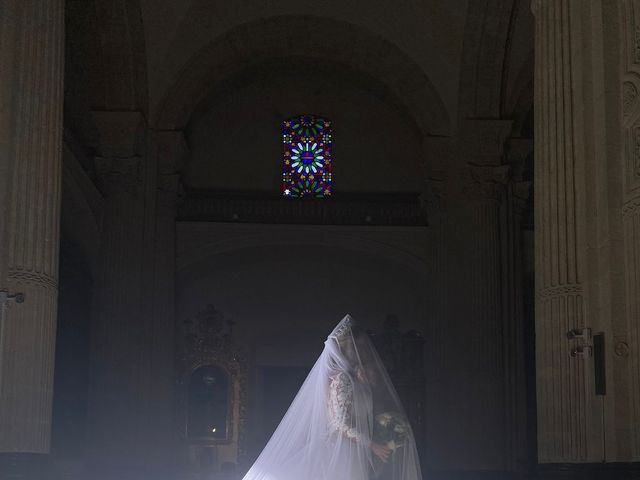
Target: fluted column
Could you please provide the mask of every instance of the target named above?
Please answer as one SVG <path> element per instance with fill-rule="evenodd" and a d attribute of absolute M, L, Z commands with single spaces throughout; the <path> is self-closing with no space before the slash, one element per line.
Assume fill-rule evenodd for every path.
<path fill-rule="evenodd" d="M 53 374 L 58 284 L 58 262 L 61 174 L 63 85 L 64 0 L 5 0 L 0 7 L 0 148 L 0 290 L 7 290 L 9 294 L 23 293 L 26 299 L 22 304 L 9 303 L 0 317 L 0 452 L 48 454 L 50 443 Z"/>
<path fill-rule="evenodd" d="M 106 196 L 102 248 L 102 265 L 96 283 L 92 322 L 91 376 L 88 419 L 90 463 L 105 478 L 161 478 L 170 477 L 173 460 L 174 334 L 175 229 L 176 205 L 179 194 L 179 164 L 186 148 L 180 132 L 151 132 L 139 112 L 93 112 L 100 132 L 100 157 L 95 159 L 101 189 Z M 113 470 L 103 469 L 108 464 Z"/>
<path fill-rule="evenodd" d="M 475 460 L 482 469 L 502 470 L 506 468 L 504 446 L 506 441 L 505 422 L 504 376 L 505 370 L 504 359 L 501 270 L 502 255 L 500 237 L 500 209 L 509 172 L 509 166 L 486 166 L 470 165 L 469 169 L 473 180 L 468 187 L 467 193 L 473 203 L 470 217 L 473 235 L 470 241 L 471 254 L 469 268 L 470 282 L 468 294 L 471 317 L 469 328 L 471 380 L 474 388 L 471 405 L 475 416 L 476 451 L 478 455 Z M 489 435 L 491 442 L 482 443 L 483 433 Z"/>
<path fill-rule="evenodd" d="M 602 461 L 602 441 L 594 430 L 599 427 L 593 406 L 594 398 L 592 381 L 593 371 L 588 348 L 571 357 L 571 350 L 589 342 L 586 317 L 586 272 L 585 217 L 587 205 L 585 201 L 585 136 L 583 112 L 585 71 L 581 56 L 584 46 L 582 15 L 590 3 L 570 0 L 537 0 L 532 3 L 535 20 L 535 226 L 536 290 L 536 356 L 538 428 L 538 458 L 541 463 L 554 463 Z M 569 340 L 566 333 L 575 329 L 586 336 Z"/>
<path fill-rule="evenodd" d="M 423 460 L 430 469 L 441 469 L 451 467 L 446 454 L 456 442 L 451 437 L 451 418 L 440 413 L 450 406 L 450 398 L 456 395 L 451 380 L 451 357 L 455 356 L 454 341 L 452 333 L 449 328 L 451 324 L 447 307 L 448 274 L 449 270 L 447 251 L 447 180 L 446 168 L 451 147 L 451 139 L 440 137 L 427 137 L 424 142 L 425 158 L 424 172 L 427 188 L 424 197 L 428 218 L 428 255 L 430 267 L 430 277 L 425 286 L 425 295 L 430 306 L 424 328 L 425 344 L 425 376 L 426 390 L 425 401 L 426 407 L 425 418 L 424 449 L 420 453 Z"/>
<path fill-rule="evenodd" d="M 105 205 L 101 265 L 96 279 L 91 324 L 91 360 L 88 405 L 88 452 L 91 463 L 116 465 L 121 468 L 141 462 L 141 425 L 145 415 L 140 392 L 148 388 L 151 381 L 144 370 L 144 360 L 148 354 L 149 335 L 146 328 L 145 303 L 148 287 L 145 283 L 145 252 L 153 247 L 145 243 L 146 212 L 145 191 L 146 166 L 139 142 L 143 121 L 140 112 L 93 112 L 100 135 L 100 156 L 95 159 L 100 189 L 105 196 Z"/>
<path fill-rule="evenodd" d="M 158 449 L 158 453 L 164 452 L 164 463 L 174 462 L 177 450 L 171 445 L 176 433 L 174 422 L 175 354 L 174 350 L 176 329 L 175 314 L 176 240 L 176 227 L 177 207 L 182 195 L 182 186 L 179 171 L 188 152 L 187 146 L 182 132 L 174 131 L 158 131 L 153 135 L 158 167 L 157 202 L 154 261 L 155 271 L 153 285 L 153 326 L 154 344 L 153 377 L 160 381 L 154 382 L 154 392 L 150 397 L 158 400 L 153 407 L 155 411 L 153 418 L 172 420 L 168 422 L 156 422 L 156 438 L 164 439 L 163 447 Z"/>
<path fill-rule="evenodd" d="M 453 228 L 449 237 L 450 263 L 461 273 L 451 278 L 449 303 L 457 324 L 453 332 L 456 342 L 457 356 L 462 360 L 458 366 L 459 386 L 460 392 L 466 403 L 460 424 L 461 434 L 458 442 L 464 455 L 461 467 L 466 469 L 502 471 L 506 469 L 505 449 L 504 344 L 502 294 L 501 208 L 504 202 L 504 190 L 510 174 L 509 166 L 502 165 L 504 143 L 511 129 L 511 121 L 473 119 L 464 121 L 461 127 L 463 137 L 457 142 L 461 147 L 457 176 L 460 180 L 457 193 L 452 193 L 450 213 Z"/>
<path fill-rule="evenodd" d="M 523 180 L 522 174 L 526 160 L 533 152 L 533 140 L 513 139 L 508 142 L 506 159 L 511 168 L 511 179 L 506 186 L 503 209 L 502 254 L 502 274 L 504 342 L 505 427 L 507 468 L 511 471 L 521 471 L 529 467 L 532 460 L 527 442 L 528 433 L 532 426 L 528 424 L 527 411 L 527 387 L 525 365 L 526 345 L 534 339 L 525 337 L 523 277 L 522 221 L 532 185 L 530 181 Z"/>
<path fill-rule="evenodd" d="M 622 171 L 622 203 L 624 258 L 624 275 L 626 286 L 626 327 L 617 332 L 614 342 L 614 361 L 622 373 L 622 382 L 627 383 L 628 401 L 618 408 L 621 418 L 618 429 L 621 440 L 619 442 L 620 457 L 630 461 L 640 461 L 640 98 L 640 46 L 638 42 L 640 27 L 640 0 L 624 0 L 622 4 L 623 32 L 621 36 L 622 44 L 622 94 L 621 103 L 624 146 L 621 165 Z"/>

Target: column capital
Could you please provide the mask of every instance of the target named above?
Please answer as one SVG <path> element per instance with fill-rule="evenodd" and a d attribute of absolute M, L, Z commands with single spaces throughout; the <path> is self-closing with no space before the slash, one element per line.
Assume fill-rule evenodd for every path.
<path fill-rule="evenodd" d="M 467 196 L 472 199 L 492 200 L 499 201 L 510 178 L 512 168 L 508 165 L 496 165 L 498 166 L 468 164 L 468 172 L 469 176 L 467 184 L 464 189 Z"/>

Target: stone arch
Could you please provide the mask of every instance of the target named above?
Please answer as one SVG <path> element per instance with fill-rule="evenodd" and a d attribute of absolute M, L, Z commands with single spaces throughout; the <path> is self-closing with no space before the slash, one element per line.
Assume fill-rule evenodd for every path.
<path fill-rule="evenodd" d="M 171 130 L 184 128 L 195 108 L 214 85 L 236 74 L 249 66 L 275 59 L 298 57 L 312 58 L 324 62 L 328 61 L 357 70 L 385 85 L 414 120 L 423 135 L 450 135 L 450 120 L 443 102 L 423 70 L 402 50 L 387 40 L 359 26 L 350 23 L 314 16 L 283 15 L 241 25 L 215 39 L 191 58 L 161 100 L 153 122 L 154 128 Z M 303 36 L 296 35 L 301 29 L 307 33 Z"/>
<path fill-rule="evenodd" d="M 517 0 L 489 0 L 482 2 L 470 2 L 466 23 L 461 70 L 459 112 L 460 118 L 499 118 L 502 98 L 503 78 L 509 39 L 510 30 L 516 10 Z"/>
<path fill-rule="evenodd" d="M 94 276 L 99 268 L 101 241 L 101 225 L 104 207 L 102 198 L 82 168 L 76 157 L 66 142 L 63 146 L 63 164 L 61 214 L 61 232 L 63 237 L 72 242 L 81 249 L 91 268 L 91 272 Z"/>

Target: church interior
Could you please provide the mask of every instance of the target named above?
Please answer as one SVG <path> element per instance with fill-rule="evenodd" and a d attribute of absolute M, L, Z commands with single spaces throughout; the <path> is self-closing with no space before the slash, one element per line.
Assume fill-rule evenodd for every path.
<path fill-rule="evenodd" d="M 328 333 L 346 313 L 356 318 L 373 340 L 412 422 L 424 480 L 640 479 L 640 0 L 324 0 L 2 0 L 0 8 L 0 478 L 32 480 L 241 480 L 268 440 L 321 351 Z"/>

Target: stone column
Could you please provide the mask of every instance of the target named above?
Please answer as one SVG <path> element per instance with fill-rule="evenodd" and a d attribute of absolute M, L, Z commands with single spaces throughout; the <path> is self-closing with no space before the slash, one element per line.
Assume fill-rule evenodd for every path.
<path fill-rule="evenodd" d="M 592 3 L 570 0 L 535 0 L 532 4 L 535 20 L 535 224 L 536 290 L 536 346 L 538 433 L 538 458 L 540 463 L 578 463 L 603 460 L 602 440 L 597 431 L 602 423 L 594 407 L 593 370 L 588 348 L 581 348 L 589 343 L 586 309 L 588 296 L 585 282 L 587 278 L 585 216 L 588 210 L 585 199 L 586 131 L 584 112 L 586 71 L 582 56 L 588 35 L 583 32 L 583 11 Z M 585 336 L 568 339 L 568 332 L 574 331 Z M 571 356 L 573 349 L 581 349 Z"/>
<path fill-rule="evenodd" d="M 153 133 L 153 141 L 158 169 L 158 179 L 154 263 L 155 269 L 153 294 L 154 344 L 154 377 L 160 379 L 155 385 L 155 391 L 150 398 L 157 398 L 155 417 L 171 419 L 169 423 L 157 423 L 156 438 L 166 438 L 165 443 L 158 453 L 164 452 L 164 458 L 159 463 L 174 462 L 177 451 L 172 442 L 176 435 L 174 420 L 174 405 L 175 365 L 176 360 L 174 348 L 176 343 L 175 300 L 176 254 L 176 229 L 177 207 L 182 195 L 182 187 L 179 172 L 188 152 L 188 148 L 182 132 L 174 131 L 158 131 Z"/>
<path fill-rule="evenodd" d="M 428 218 L 428 250 L 430 269 L 430 275 L 425 294 L 429 303 L 429 316 L 426 320 L 424 329 L 425 343 L 425 374 L 426 392 L 425 399 L 426 409 L 425 416 L 424 449 L 420 453 L 422 459 L 429 469 L 439 470 L 452 468 L 450 460 L 447 456 L 456 442 L 452 435 L 451 418 L 441 413 L 451 404 L 450 399 L 456 396 L 454 384 L 451 380 L 452 357 L 455 358 L 455 341 L 449 328 L 451 324 L 447 307 L 448 273 L 450 269 L 447 252 L 447 178 L 446 167 L 450 155 L 451 139 L 443 137 L 427 137 L 424 142 L 426 163 L 423 167 L 427 188 L 424 197 Z"/>
<path fill-rule="evenodd" d="M 9 304 L 0 318 L 0 454 L 12 452 L 11 464 L 17 465 L 24 454 L 45 454 L 49 452 L 57 301 L 61 171 L 63 87 L 64 4 L 63 0 L 5 0 L 0 7 L 0 143 L 0 290 L 6 290 L 9 294 L 24 293 L 25 301 L 21 304 Z M 32 467 L 36 460 L 31 459 L 24 463 Z"/>
<path fill-rule="evenodd" d="M 472 423 L 476 437 L 474 462 L 479 469 L 502 470 L 506 469 L 505 452 L 506 443 L 504 383 L 505 373 L 504 354 L 504 333 L 502 305 L 501 263 L 502 255 L 500 239 L 501 231 L 500 208 L 509 171 L 509 166 L 469 165 L 473 181 L 467 192 L 473 203 L 470 220 L 472 236 L 469 242 L 470 253 L 468 301 L 469 313 L 469 366 L 473 390 L 471 395 Z M 483 437 L 491 440 L 484 442 Z"/>
<path fill-rule="evenodd" d="M 614 363 L 620 372 L 618 382 L 627 385 L 627 398 L 623 405 L 618 406 L 617 410 L 621 418 L 617 428 L 619 439 L 619 457 L 627 461 L 640 461 L 640 261 L 640 90 L 640 2 L 636 0 L 623 0 L 622 7 L 623 30 L 621 35 L 622 71 L 622 93 L 621 104 L 622 116 L 623 144 L 621 168 L 622 172 L 621 193 L 623 226 L 624 262 L 624 277 L 626 285 L 625 307 L 626 325 L 615 332 L 614 343 Z"/>
<path fill-rule="evenodd" d="M 95 159 L 100 189 L 105 196 L 101 265 L 95 282 L 91 324 L 91 361 L 87 419 L 90 465 L 114 464 L 121 468 L 139 463 L 140 424 L 143 413 L 137 390 L 147 387 L 150 379 L 142 376 L 141 361 L 145 356 L 148 337 L 145 330 L 143 277 L 144 273 L 143 253 L 147 247 L 144 243 L 145 215 L 144 187 L 145 167 L 138 140 L 143 120 L 140 112 L 93 112 L 100 136 L 100 156 Z"/>
<path fill-rule="evenodd" d="M 172 132 L 151 133 L 139 112 L 94 112 L 100 135 L 102 156 L 96 159 L 101 188 L 106 196 L 101 270 L 96 283 L 92 323 L 92 358 L 88 421 L 89 427 L 91 468 L 103 478 L 120 478 L 122 474 L 129 478 L 164 478 L 171 475 L 173 428 L 175 227 L 175 216 L 178 186 L 177 165 L 185 145 L 180 133 Z M 105 464 L 116 470 L 105 469 Z"/>
<path fill-rule="evenodd" d="M 451 193 L 450 208 L 452 228 L 448 244 L 452 268 L 459 271 L 460 275 L 452 275 L 449 291 L 449 303 L 456 325 L 453 331 L 459 361 L 457 387 L 466 404 L 458 406 L 463 412 L 459 427 L 460 450 L 464 450 L 464 460 L 460 467 L 469 470 L 487 470 L 504 471 L 506 467 L 505 453 L 504 338 L 502 296 L 501 206 L 504 200 L 504 191 L 509 175 L 509 166 L 502 165 L 504 142 L 511 129 L 511 122 L 498 120 L 466 120 L 461 126 L 459 165 L 456 177 L 461 180 Z"/>
<path fill-rule="evenodd" d="M 534 340 L 525 336 L 523 279 L 523 244 L 522 225 L 523 215 L 532 186 L 531 182 L 523 180 L 522 173 L 526 159 L 533 153 L 533 141 L 524 139 L 512 139 L 507 144 L 506 160 L 511 169 L 511 179 L 506 186 L 503 209 L 503 225 L 501 238 L 502 250 L 502 289 L 504 338 L 505 392 L 505 425 L 507 470 L 512 471 L 522 471 L 528 468 L 532 461 L 528 444 L 528 433 L 532 425 L 528 425 L 527 410 L 527 388 L 525 364 L 527 344 Z"/>

